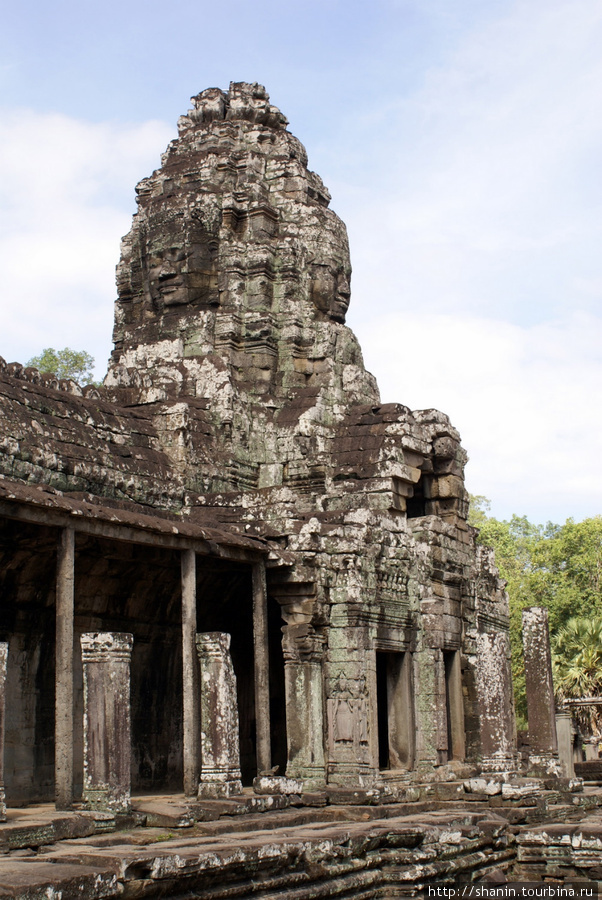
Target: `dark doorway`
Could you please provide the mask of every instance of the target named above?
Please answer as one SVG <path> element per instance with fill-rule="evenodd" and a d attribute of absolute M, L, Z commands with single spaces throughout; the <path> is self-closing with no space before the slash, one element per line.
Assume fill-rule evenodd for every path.
<path fill-rule="evenodd" d="M 443 651 L 445 678 L 445 691 L 447 734 L 447 761 L 454 759 L 461 760 L 465 758 L 465 739 L 463 705 L 460 651 Z"/>
<path fill-rule="evenodd" d="M 377 694 L 378 732 L 379 767 L 382 770 L 390 768 L 389 751 L 389 722 L 388 699 L 388 653 L 376 652 Z"/>
<path fill-rule="evenodd" d="M 221 560 L 197 557 L 197 632 L 220 632 L 230 634 L 231 638 L 230 651 L 237 684 L 240 744 L 240 760 L 243 785 L 250 785 L 257 773 L 253 630 L 252 574 L 250 566 Z"/>
<path fill-rule="evenodd" d="M 0 519 L 0 641 L 8 643 L 6 691 L 4 778 L 8 806 L 54 800 L 55 651 L 55 614 L 56 552 L 59 529 L 20 522 L 8 519 Z"/>
<path fill-rule="evenodd" d="M 423 474 L 413 488 L 413 495 L 406 500 L 407 519 L 419 517 L 426 515 L 425 479 L 425 478 Z"/>
<path fill-rule="evenodd" d="M 380 770 L 393 769 L 412 769 L 414 762 L 414 748 L 415 738 L 413 700 L 412 655 L 408 652 L 392 652 L 376 651 L 376 658 L 378 731 L 379 765 Z"/>

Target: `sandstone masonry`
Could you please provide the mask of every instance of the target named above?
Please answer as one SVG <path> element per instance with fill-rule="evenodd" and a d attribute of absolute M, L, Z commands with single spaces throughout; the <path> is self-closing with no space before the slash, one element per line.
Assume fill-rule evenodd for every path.
<path fill-rule="evenodd" d="M 94 790 L 87 782 L 90 758 L 81 723 L 91 712 L 80 656 L 68 649 L 84 635 L 131 635 L 131 790 L 231 793 L 255 781 L 259 791 L 329 791 L 404 792 L 410 784 L 515 770 L 516 752 L 509 658 L 507 601 L 490 552 L 476 548 L 474 531 L 467 525 L 466 454 L 448 417 L 435 410 L 412 411 L 400 404 L 381 404 L 375 379 L 365 369 L 357 340 L 346 324 L 351 272 L 346 231 L 319 176 L 307 169 L 307 153 L 259 84 L 232 83 L 228 92 L 213 88 L 196 95 L 157 171 L 137 186 L 138 211 L 123 244 L 117 274 L 114 349 L 103 388 L 84 388 L 15 364 L 0 364 L 0 589 L 3 599 L 0 640 L 8 642 L 5 787 L 8 805 L 54 798 L 64 806 Z M 129 785 L 118 778 L 115 789 L 127 807 Z"/>

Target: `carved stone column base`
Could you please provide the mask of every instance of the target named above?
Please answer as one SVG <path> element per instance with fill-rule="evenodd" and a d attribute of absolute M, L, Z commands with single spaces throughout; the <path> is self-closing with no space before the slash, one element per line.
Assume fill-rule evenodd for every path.
<path fill-rule="evenodd" d="M 130 795 L 129 790 L 121 792 L 111 787 L 102 788 L 86 789 L 83 799 L 84 803 L 85 810 L 118 813 L 127 813 L 131 810 Z"/>
<path fill-rule="evenodd" d="M 207 780 L 204 774 L 203 781 L 199 783 L 198 792 L 198 799 L 220 799 L 242 794 L 242 783 L 240 779 L 235 779 L 228 781 L 215 781 Z"/>
<path fill-rule="evenodd" d="M 518 772 L 518 758 L 514 755 L 500 756 L 483 757 L 479 767 L 482 773 L 499 773 L 503 772 L 514 773 Z"/>
<path fill-rule="evenodd" d="M 529 755 L 528 770 L 528 774 L 537 777 L 553 776 L 562 777 L 564 773 L 562 764 L 556 754 L 537 754 L 533 753 Z"/>
<path fill-rule="evenodd" d="M 304 786 L 302 780 L 291 779 L 284 776 L 270 775 L 263 775 L 255 778 L 253 782 L 253 789 L 255 794 L 266 795 L 274 794 L 281 795 L 299 795 L 303 792 Z"/>
<path fill-rule="evenodd" d="M 323 790 L 326 785 L 325 771 L 323 766 L 289 766 L 287 767 L 286 776 L 286 780 L 301 781 L 303 784 L 303 789 L 307 791 L 316 791 Z"/>
<path fill-rule="evenodd" d="M 6 811 L 7 811 L 6 807 L 5 796 L 5 789 L 3 785 L 0 785 L 0 822 L 5 822 L 7 819 Z"/>
<path fill-rule="evenodd" d="M 372 770 L 360 771 L 357 766 L 346 766 L 343 764 L 338 764 L 328 772 L 328 786 L 349 788 L 356 787 L 364 789 L 369 789 L 381 784 L 382 781 L 381 774 L 378 770 Z"/>

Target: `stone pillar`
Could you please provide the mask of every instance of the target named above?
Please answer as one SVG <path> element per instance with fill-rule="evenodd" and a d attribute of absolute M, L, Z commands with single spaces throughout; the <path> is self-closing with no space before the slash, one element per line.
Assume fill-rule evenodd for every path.
<path fill-rule="evenodd" d="M 74 600 L 74 580 L 75 538 L 73 528 L 64 528 L 61 533 L 57 559 L 56 604 L 55 680 L 55 794 L 56 808 L 62 810 L 71 808 L 73 798 L 73 714 Z"/>
<path fill-rule="evenodd" d="M 239 724 L 236 680 L 230 654 L 230 635 L 218 632 L 196 634 L 196 644 L 200 667 L 200 709 L 201 765 L 198 797 L 225 797 L 242 792 L 240 764 L 240 749 Z"/>
<path fill-rule="evenodd" d="M 376 656 L 368 628 L 354 626 L 330 627 L 328 637 L 328 654 L 326 670 L 326 710 L 328 743 L 327 776 L 329 784 L 340 786 L 365 786 L 374 783 L 378 777 L 378 729 Z"/>
<path fill-rule="evenodd" d="M 183 698 L 183 784 L 185 796 L 193 798 L 197 794 L 200 767 L 199 758 L 200 729 L 199 724 L 199 705 L 198 701 L 199 687 L 198 662 L 196 651 L 197 616 L 196 599 L 196 553 L 192 550 L 183 550 L 181 556 L 182 627 Z"/>
<path fill-rule="evenodd" d="M 324 637 L 307 624 L 288 624 L 283 629 L 283 649 L 285 665 L 285 686 L 288 754 L 287 777 L 302 780 L 307 788 L 320 788 L 325 786 L 325 768 L 322 661 L 324 652 Z"/>
<path fill-rule="evenodd" d="M 6 808 L 5 795 L 4 772 L 4 755 L 5 733 L 5 697 L 8 650 L 8 643 L 2 642 L 0 645 L 0 822 L 6 821 Z"/>
<path fill-rule="evenodd" d="M 558 769 L 557 754 L 557 741 L 555 717 L 555 707 L 548 624 L 548 610 L 541 607 L 530 607 L 522 611 L 523 638 L 530 751 L 529 762 L 531 768 L 552 773 Z"/>
<path fill-rule="evenodd" d="M 447 750 L 447 731 L 445 721 L 445 696 L 441 696 L 442 678 L 444 688 L 443 663 L 440 651 L 429 647 L 424 640 L 420 649 L 414 653 L 414 680 L 416 739 L 415 748 L 415 766 L 418 771 L 428 770 L 439 763 L 441 759 L 440 746 L 443 739 L 446 752 Z"/>
<path fill-rule="evenodd" d="M 449 739 L 449 712 L 448 703 L 445 658 L 443 651 L 439 648 L 434 648 L 434 695 L 436 732 L 435 747 L 437 754 L 437 764 L 445 764 L 451 759 L 451 749 Z"/>
<path fill-rule="evenodd" d="M 81 635 L 84 699 L 84 781 L 83 800 L 88 808 L 119 813 L 127 812 L 130 807 L 131 728 L 130 721 L 130 662 L 133 640 L 132 634 L 101 632 Z"/>
<path fill-rule="evenodd" d="M 501 631 L 495 632 L 478 632 L 476 638 L 477 659 L 476 664 L 476 677 L 481 745 L 481 766 L 484 772 L 509 771 L 515 770 L 517 766 L 517 758 L 509 633 Z"/>
<path fill-rule="evenodd" d="M 598 750 L 599 738 L 588 738 L 583 741 L 583 748 L 585 756 L 585 761 L 589 761 L 598 760 L 599 758 Z"/>
<path fill-rule="evenodd" d="M 573 731 L 572 718 L 570 712 L 565 710 L 556 713 L 556 731 L 557 735 L 559 760 L 563 768 L 565 776 L 569 778 L 575 777 L 574 761 L 573 754 Z"/>
<path fill-rule="evenodd" d="M 257 767 L 258 775 L 270 773 L 271 765 L 270 697 L 269 690 L 269 659 L 266 582 L 265 567 L 263 561 L 254 565 L 252 571 L 253 599 L 253 633 L 256 731 L 257 741 Z"/>

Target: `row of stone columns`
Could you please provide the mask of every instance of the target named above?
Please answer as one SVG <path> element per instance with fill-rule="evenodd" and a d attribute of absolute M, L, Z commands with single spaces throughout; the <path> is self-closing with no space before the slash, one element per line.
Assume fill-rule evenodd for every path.
<path fill-rule="evenodd" d="M 85 730 L 84 796 L 90 804 L 119 808 L 124 806 L 122 785 L 126 770 L 129 785 L 130 726 L 129 721 L 129 659 L 133 639 L 131 635 L 99 633 L 82 636 L 82 656 L 84 668 Z M 237 789 L 240 783 L 240 765 L 230 761 L 226 767 L 231 774 L 226 778 L 216 777 L 213 789 L 209 787 L 212 769 L 219 768 L 219 762 L 208 763 L 211 708 L 233 690 L 234 674 L 224 636 L 214 639 L 197 635 L 196 552 L 190 548 L 181 552 L 183 693 L 183 785 L 186 796 L 196 796 L 200 777 L 206 793 L 223 794 Z M 67 810 L 73 802 L 74 674 L 74 589 L 75 537 L 73 528 L 67 527 L 61 531 L 57 562 L 56 609 L 55 780 L 56 807 Z M 265 567 L 263 561 L 253 564 L 252 576 L 255 707 L 257 727 L 257 766 L 259 774 L 268 772 L 271 766 L 267 612 Z M 221 698 L 210 698 L 213 679 L 219 666 L 225 674 L 220 682 Z M 108 700 L 98 686 L 101 682 L 112 686 L 113 701 Z M 234 723 L 230 723 L 232 741 L 238 755 L 238 724 L 233 738 Z M 115 757 L 113 763 L 99 762 L 101 749 L 107 759 Z M 236 708 L 235 693 L 230 697 L 229 708 Z M 124 678 L 127 672 L 127 704 Z M 112 734 L 120 744 L 112 744 Z"/>
<path fill-rule="evenodd" d="M 82 636 L 85 717 L 84 744 L 84 799 L 91 806 L 107 809 L 124 809 L 129 803 L 129 758 L 130 736 L 129 711 L 129 656 L 132 644 L 132 635 L 97 634 Z M 199 664 L 200 682 L 198 711 L 201 750 L 200 781 L 194 776 L 194 788 L 200 796 L 224 796 L 241 791 L 236 683 L 229 652 L 230 636 L 222 633 L 194 634 Z M 530 762 L 532 767 L 551 771 L 550 765 L 558 756 L 547 617 L 547 609 L 531 608 L 523 612 L 523 627 L 531 748 Z M 296 697 L 292 708 L 304 721 L 292 719 L 291 760 L 304 778 L 320 776 L 323 765 L 320 729 L 312 728 L 307 716 L 314 706 L 313 693 L 321 690 L 319 666 L 315 670 L 316 679 L 299 680 L 287 685 L 289 695 Z M 267 640 L 266 623 L 261 618 L 261 598 L 265 596 L 265 587 L 256 584 L 254 572 L 254 591 L 260 598 L 253 611 L 259 623 L 255 630 L 265 650 Z M 287 634 L 285 653 L 288 674 L 298 672 L 299 654 L 291 651 L 300 644 Z M 314 753 L 305 758 L 307 735 L 317 731 Z M 262 698 L 264 672 L 256 665 L 256 683 Z M 306 652 L 316 648 L 307 646 L 307 626 L 296 626 L 302 629 Z M 190 578 L 188 559 L 182 566 Z M 189 758 L 188 774 L 193 776 Z M 265 746 L 257 755 L 267 753 Z M 258 727 L 258 745 L 262 738 Z M 194 672 L 197 667 L 187 660 Z"/>
<path fill-rule="evenodd" d="M 89 808 L 115 812 L 126 812 L 130 805 L 131 737 L 130 690 L 130 663 L 133 640 L 132 634 L 101 632 L 81 635 L 84 696 L 84 778 L 83 801 Z M 200 774 L 196 775 L 193 793 L 201 797 L 221 797 L 242 792 L 239 751 L 239 739 L 236 682 L 229 651 L 231 638 L 228 634 L 212 632 L 194 635 L 200 675 L 200 692 L 196 699 L 199 715 L 201 746 Z"/>

